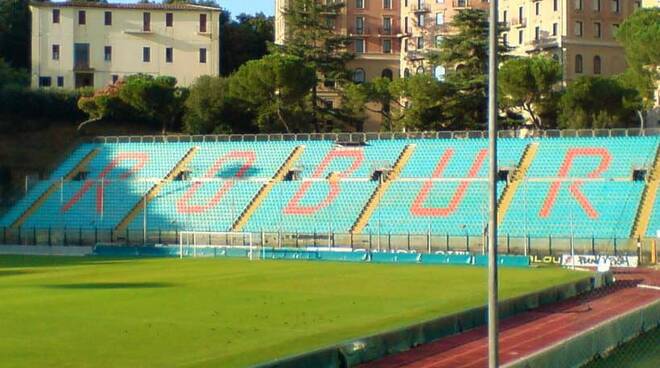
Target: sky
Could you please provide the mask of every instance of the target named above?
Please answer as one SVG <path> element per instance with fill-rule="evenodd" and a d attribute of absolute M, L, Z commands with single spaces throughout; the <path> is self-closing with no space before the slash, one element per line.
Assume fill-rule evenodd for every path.
<path fill-rule="evenodd" d="M 275 0 L 215 0 L 222 7 L 229 10 L 233 16 L 243 13 L 253 14 L 257 12 L 262 12 L 268 15 L 274 15 Z M 136 2 L 139 0 L 110 0 L 107 2 L 132 3 Z"/>

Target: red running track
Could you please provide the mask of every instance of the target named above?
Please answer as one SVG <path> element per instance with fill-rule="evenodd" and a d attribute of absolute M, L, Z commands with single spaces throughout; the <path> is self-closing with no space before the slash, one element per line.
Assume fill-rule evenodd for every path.
<path fill-rule="evenodd" d="M 579 297 L 539 308 L 502 321 L 500 325 L 500 364 L 507 364 L 551 346 L 563 340 L 576 335 L 602 322 L 629 311 L 660 300 L 660 290 L 638 288 L 637 284 L 641 283 L 658 286 L 660 272 L 654 271 L 617 273 L 617 285 L 608 289 L 596 291 L 586 296 Z M 487 367 L 487 328 L 482 327 L 417 347 L 405 352 L 387 357 L 377 361 L 361 365 L 360 368 L 478 368 Z"/>

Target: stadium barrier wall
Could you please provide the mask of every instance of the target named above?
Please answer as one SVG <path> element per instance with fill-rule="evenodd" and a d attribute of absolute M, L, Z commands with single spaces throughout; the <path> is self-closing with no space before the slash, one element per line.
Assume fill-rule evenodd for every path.
<path fill-rule="evenodd" d="M 362 249 L 369 250 L 383 250 L 414 253 L 456 253 L 467 252 L 472 253 L 484 251 L 484 240 L 482 236 L 454 236 L 443 234 L 352 234 L 346 233 L 320 234 L 287 233 L 279 232 L 253 233 L 254 245 L 275 248 L 294 248 L 317 247 Z M 93 246 L 99 244 L 128 245 L 137 246 L 161 244 L 177 244 L 179 233 L 175 230 L 156 229 L 142 230 L 131 230 L 119 232 L 108 229 L 48 228 L 13 228 L 0 227 L 0 244 L 12 245 L 85 246 Z M 570 253 L 570 238 L 537 238 L 511 237 L 503 234 L 498 240 L 498 249 L 501 254 L 529 255 L 534 263 L 559 263 L 562 254 Z M 643 238 L 638 249 L 635 239 L 578 238 L 573 241 L 575 254 L 639 255 L 641 264 L 652 263 L 652 251 L 655 238 Z M 660 247 L 656 247 L 656 259 L 660 258 Z M 245 244 L 224 244 L 210 245 L 245 245 Z"/>
<path fill-rule="evenodd" d="M 645 306 L 641 307 L 625 314 L 603 322 L 595 327 L 533 355 L 506 365 L 503 368 L 559 367 L 580 367 L 594 358 L 607 352 L 647 331 L 660 326 L 660 300 Z"/>
<path fill-rule="evenodd" d="M 89 246 L 33 246 L 11 245 L 2 245 L 0 248 L 0 254 L 5 255 L 25 255 L 48 256 L 85 256 L 92 255 L 93 251 L 93 247 Z"/>
<path fill-rule="evenodd" d="M 330 368 L 342 368 L 351 367 L 390 355 L 406 351 L 413 347 L 482 326 L 486 323 L 487 313 L 487 305 L 405 327 L 349 341 L 322 349 L 265 363 L 254 367 L 259 368 L 303 368 L 307 367 Z M 553 303 L 586 293 L 613 283 L 613 277 L 611 273 L 598 274 L 570 283 L 549 288 L 533 293 L 504 300 L 500 305 L 500 318 L 506 318 L 546 304 Z"/>
<path fill-rule="evenodd" d="M 305 260 L 351 262 L 394 263 L 436 265 L 444 264 L 449 265 L 466 265 L 487 266 L 487 257 L 483 255 L 459 254 L 442 254 L 406 253 L 383 251 L 368 251 L 334 250 L 323 248 L 310 248 L 306 249 L 288 248 L 256 248 L 252 249 L 261 259 L 284 260 Z M 121 257 L 177 257 L 181 256 L 179 247 L 169 246 L 125 246 L 99 245 L 94 247 L 93 254 L 98 256 Z M 183 256 L 216 257 L 249 257 L 250 247 L 208 247 L 200 246 L 192 248 L 185 246 L 183 250 Z M 526 256 L 512 255 L 499 255 L 498 264 L 507 267 L 528 267 L 530 263 L 530 258 Z"/>

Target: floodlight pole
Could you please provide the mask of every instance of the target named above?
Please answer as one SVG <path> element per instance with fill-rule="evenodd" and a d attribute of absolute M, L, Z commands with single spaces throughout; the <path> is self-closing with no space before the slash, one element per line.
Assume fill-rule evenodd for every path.
<path fill-rule="evenodd" d="M 497 119 L 498 115 L 497 100 L 497 74 L 498 60 L 497 56 L 498 42 L 498 0 L 490 0 L 489 27 L 488 98 L 489 157 L 490 164 L 489 179 L 489 202 L 490 216 L 488 230 L 489 245 L 488 250 L 488 314 L 489 368 L 495 368 L 499 367 L 498 360 L 498 284 L 497 261 L 497 167 Z"/>

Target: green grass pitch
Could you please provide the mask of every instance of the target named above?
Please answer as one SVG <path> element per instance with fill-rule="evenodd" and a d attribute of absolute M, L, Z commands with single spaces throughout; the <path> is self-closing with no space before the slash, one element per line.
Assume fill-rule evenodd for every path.
<path fill-rule="evenodd" d="M 486 268 L 466 267 L 335 263 L 294 261 L 257 261 L 217 259 L 145 259 L 115 260 L 99 258 L 77 258 L 0 256 L 0 367 L 236 367 L 250 365 L 455 312 L 486 303 Z M 585 273 L 577 273 L 555 268 L 501 269 L 501 297 L 506 298 L 585 277 Z"/>

